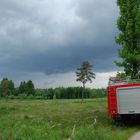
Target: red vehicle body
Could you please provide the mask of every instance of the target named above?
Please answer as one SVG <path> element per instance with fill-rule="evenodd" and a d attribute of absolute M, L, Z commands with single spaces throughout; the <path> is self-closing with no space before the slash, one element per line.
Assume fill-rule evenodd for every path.
<path fill-rule="evenodd" d="M 128 89 L 126 92 L 126 94 L 130 87 L 131 88 L 137 88 L 139 87 L 140 89 L 140 83 L 122 83 L 124 84 L 111 85 L 107 87 L 108 97 L 108 115 L 114 118 L 115 118 L 121 115 L 119 112 L 119 106 L 117 89 Z M 132 95 L 133 93 L 132 94 L 130 90 L 129 93 L 130 95 L 131 93 L 132 97 L 134 96 Z M 139 95 L 137 94 L 139 96 L 140 96 L 140 92 L 139 92 L 140 90 L 138 90 Z M 132 114 L 133 114 L 133 112 L 129 113 Z M 133 102 L 134 103 L 135 103 L 134 99 Z M 131 100 L 131 98 L 128 99 Z M 140 101 L 140 98 L 139 99 Z"/>

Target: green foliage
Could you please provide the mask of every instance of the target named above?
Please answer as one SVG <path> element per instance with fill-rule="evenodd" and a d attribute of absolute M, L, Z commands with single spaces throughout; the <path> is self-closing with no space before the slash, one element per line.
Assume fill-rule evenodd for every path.
<path fill-rule="evenodd" d="M 83 101 L 85 89 L 85 85 L 88 81 L 91 82 L 92 82 L 92 79 L 95 79 L 95 73 L 92 72 L 92 66 L 88 61 L 84 61 L 81 65 L 80 68 L 77 69 L 76 74 L 77 78 L 76 81 L 78 81 L 82 82 L 83 86 L 82 97 L 81 96 L 82 100 Z"/>
<path fill-rule="evenodd" d="M 11 99 L 81 99 L 82 95 L 83 88 L 81 87 L 69 87 L 67 88 L 62 87 L 53 89 L 52 88 L 48 89 L 37 89 L 35 90 L 35 94 L 33 95 L 29 95 L 26 93 L 18 94 L 18 96 L 14 94 L 12 95 L 6 96 L 6 98 Z M 83 96 L 85 98 L 102 98 L 107 96 L 107 94 L 106 89 L 95 89 L 85 88 L 85 90 Z"/>
<path fill-rule="evenodd" d="M 54 99 L 54 97 L 57 99 L 81 99 L 82 97 L 83 88 L 81 87 L 69 87 L 67 88 L 61 87 L 53 89 L 52 88 L 45 90 L 47 89 L 42 90 L 44 89 L 37 89 L 36 92 L 35 96 L 43 96 L 44 99 Z M 95 89 L 85 88 L 83 96 L 85 98 L 97 98 L 106 97 L 107 95 L 106 89 Z"/>
<path fill-rule="evenodd" d="M 26 93 L 28 95 L 34 95 L 35 94 L 35 90 L 33 82 L 30 80 L 26 82 L 25 81 L 20 83 L 19 90 L 18 88 L 18 93 L 21 94 Z"/>
<path fill-rule="evenodd" d="M 76 74 L 77 78 L 76 81 L 79 81 L 83 83 L 84 86 L 88 81 L 92 82 L 92 79 L 95 79 L 95 75 L 92 71 L 92 66 L 88 61 L 85 61 L 81 64 L 80 68 L 77 69 Z"/>
<path fill-rule="evenodd" d="M 19 87 L 18 90 L 19 94 L 25 93 L 26 91 L 26 82 L 24 81 L 25 82 L 21 82 Z"/>
<path fill-rule="evenodd" d="M 117 77 L 122 79 L 126 79 L 127 77 L 126 73 L 122 72 L 117 72 L 116 78 Z"/>
<path fill-rule="evenodd" d="M 3 78 L 3 79 L 0 84 L 0 95 L 1 97 L 5 97 L 14 93 L 15 91 L 15 89 L 14 84 L 12 80 L 8 80 L 8 78 Z"/>
<path fill-rule="evenodd" d="M 30 79 L 28 82 L 27 80 L 26 87 L 26 93 L 29 95 L 34 95 L 35 93 L 34 85 L 32 81 Z"/>
<path fill-rule="evenodd" d="M 117 0 L 117 3 L 120 9 L 120 18 L 119 16 L 117 23 L 119 31 L 120 29 L 120 33 L 116 38 L 116 42 L 123 47 L 119 50 L 119 55 L 122 59 L 122 61 L 116 61 L 116 64 L 121 67 L 124 67 L 124 70 L 127 76 L 131 76 L 131 78 L 136 78 L 136 75 L 140 68 L 140 0 Z"/>
<path fill-rule="evenodd" d="M 102 98 L 107 96 L 107 92 L 106 89 L 92 89 L 91 92 L 90 98 Z"/>
<path fill-rule="evenodd" d="M 0 88 L 0 96 L 4 98 L 11 99 L 81 99 L 82 97 L 85 98 L 94 98 L 105 97 L 107 94 L 105 89 L 95 89 L 85 88 L 83 93 L 83 87 L 66 87 L 68 88 L 60 87 L 55 88 L 41 89 L 35 89 L 34 86 L 33 82 L 30 80 L 26 82 L 25 81 L 21 82 L 18 88 L 15 88 L 14 85 L 13 81 L 6 78 L 5 78 L 1 81 Z"/>

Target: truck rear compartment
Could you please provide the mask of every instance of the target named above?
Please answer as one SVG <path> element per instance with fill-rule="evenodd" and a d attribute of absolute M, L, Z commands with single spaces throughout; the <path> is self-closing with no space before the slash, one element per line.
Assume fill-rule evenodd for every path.
<path fill-rule="evenodd" d="M 108 93 L 108 114 L 113 117 L 118 117 L 123 115 L 123 116 L 127 115 L 127 116 L 140 114 L 140 83 L 131 83 L 133 84 L 127 83 L 129 84 L 112 85 L 107 87 Z"/>
<path fill-rule="evenodd" d="M 128 87 L 116 88 L 117 103 L 118 107 L 118 114 L 140 114 L 140 86 L 130 86 L 132 87 Z"/>

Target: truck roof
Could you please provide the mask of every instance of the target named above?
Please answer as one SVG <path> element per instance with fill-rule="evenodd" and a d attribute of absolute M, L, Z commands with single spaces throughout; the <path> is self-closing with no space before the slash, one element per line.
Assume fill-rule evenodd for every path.
<path fill-rule="evenodd" d="M 140 79 L 123 79 L 116 77 L 110 77 L 109 79 L 108 86 L 125 86 L 123 87 L 128 86 L 133 86 L 136 85 L 134 86 L 140 85 Z"/>

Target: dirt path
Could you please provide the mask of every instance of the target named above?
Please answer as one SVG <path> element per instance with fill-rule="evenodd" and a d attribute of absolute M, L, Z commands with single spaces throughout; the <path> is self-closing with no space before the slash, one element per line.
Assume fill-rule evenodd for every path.
<path fill-rule="evenodd" d="M 138 133 L 134 134 L 134 136 L 133 136 L 128 140 L 140 140 L 140 132 L 136 132 Z"/>

